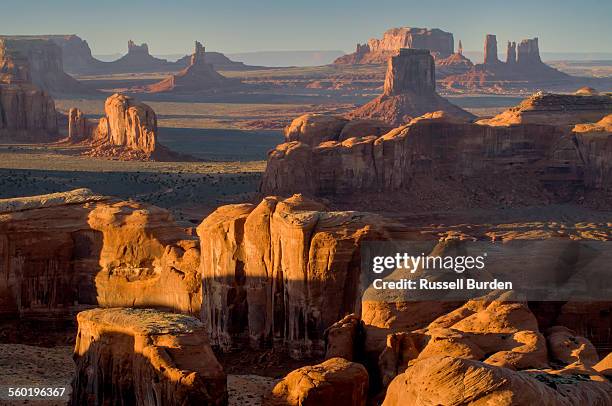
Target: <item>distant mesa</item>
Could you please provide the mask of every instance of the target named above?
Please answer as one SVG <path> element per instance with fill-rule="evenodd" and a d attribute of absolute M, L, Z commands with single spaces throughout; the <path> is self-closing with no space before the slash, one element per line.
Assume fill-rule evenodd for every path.
<path fill-rule="evenodd" d="M 518 43 L 508 41 L 506 48 L 506 61 L 499 61 L 498 56 L 498 48 L 496 35 L 487 34 L 485 38 L 484 53 L 484 63 L 475 65 L 466 72 L 445 77 L 442 81 L 443 86 L 450 90 L 474 90 L 508 88 L 533 88 L 539 86 L 551 86 L 576 82 L 577 78 L 572 77 L 549 66 L 542 62 L 539 51 L 539 43 L 538 38 L 526 39 Z"/>
<path fill-rule="evenodd" d="M 64 72 L 63 68 L 62 51 L 58 45 L 49 40 L 25 36 L 0 36 L 0 83 L 31 83 L 52 94 L 72 94 L 95 93 L 86 87 L 81 83 Z"/>
<path fill-rule="evenodd" d="M 226 78 L 215 70 L 212 64 L 206 62 L 207 55 L 204 46 L 196 40 L 194 52 L 191 56 L 189 66 L 178 73 L 171 76 L 157 83 L 150 85 L 145 89 L 149 92 L 155 93 L 166 92 L 189 93 L 218 90 L 224 88 L 239 86 L 241 81 Z"/>
<path fill-rule="evenodd" d="M 361 107 L 348 114 L 348 118 L 377 119 L 392 125 L 399 125 L 407 123 L 414 117 L 419 116 L 428 112 L 441 110 L 452 116 L 460 117 L 466 120 L 473 120 L 475 116 L 453 104 L 436 93 L 435 67 L 434 60 L 428 49 L 410 49 L 402 48 L 398 55 L 391 57 L 388 62 L 383 94 Z"/>
<path fill-rule="evenodd" d="M 82 143 L 91 147 L 85 154 L 89 156 L 102 157 L 123 160 L 133 160 L 186 161 L 193 160 L 193 158 L 175 153 L 158 143 L 157 136 L 158 131 L 156 114 L 151 107 L 130 97 L 119 94 L 114 94 L 106 100 L 104 107 L 105 115 L 98 121 L 97 125 L 89 121 L 79 109 L 74 108 L 69 111 L 68 136 L 68 141 L 74 143 Z"/>
<path fill-rule="evenodd" d="M 612 97 L 608 95 L 601 95 L 594 89 L 585 90 L 583 87 L 574 94 L 558 94 L 542 92 L 537 92 L 524 100 L 520 104 L 501 113 L 492 118 L 479 120 L 478 123 L 493 126 L 507 126 L 519 124 L 537 124 L 563 126 L 572 126 L 576 124 L 595 122 L 608 114 L 612 114 Z"/>
<path fill-rule="evenodd" d="M 386 63 L 389 57 L 398 55 L 400 49 L 405 48 L 426 49 L 430 50 L 435 57 L 441 59 L 446 58 L 454 53 L 454 43 L 453 34 L 436 28 L 432 29 L 424 28 L 399 27 L 390 29 L 385 32 L 382 39 L 371 38 L 366 44 L 357 44 L 356 51 L 351 54 L 345 55 L 336 59 L 333 64 L 382 64 Z"/>

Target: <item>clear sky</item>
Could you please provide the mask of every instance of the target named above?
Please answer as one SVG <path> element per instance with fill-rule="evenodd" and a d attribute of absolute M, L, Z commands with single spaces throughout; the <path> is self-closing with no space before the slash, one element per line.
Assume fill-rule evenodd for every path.
<path fill-rule="evenodd" d="M 356 42 L 364 42 L 371 37 L 379 37 L 388 28 L 399 26 L 439 28 L 454 33 L 456 43 L 460 38 L 466 50 L 482 50 L 485 33 L 495 33 L 502 48 L 507 40 L 539 36 L 541 50 L 547 52 L 612 52 L 612 0 L 510 0 L 506 1 L 488 0 L 423 0 L 419 1 L 405 0 L 313 0 L 305 1 L 283 0 L 232 0 L 210 1 L 180 0 L 2 0 L 0 4 L 0 34 L 77 34 L 88 41 L 94 54 L 125 53 L 128 38 L 138 43 L 147 42 L 152 54 L 183 54 L 191 51 L 195 39 L 201 40 L 208 49 L 227 53 L 264 50 L 336 50 L 353 51 Z"/>

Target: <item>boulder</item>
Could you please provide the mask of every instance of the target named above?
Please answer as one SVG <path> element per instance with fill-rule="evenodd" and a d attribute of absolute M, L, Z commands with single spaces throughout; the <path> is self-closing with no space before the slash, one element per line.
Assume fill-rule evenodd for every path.
<path fill-rule="evenodd" d="M 341 117 L 321 114 L 305 114 L 293 120 L 291 124 L 285 128 L 284 134 L 287 142 L 298 141 L 308 145 L 315 146 L 326 141 L 335 141 L 339 139 L 345 125 L 347 124 L 348 120 Z"/>
<path fill-rule="evenodd" d="M 355 313 L 345 317 L 331 326 L 325 331 L 326 345 L 325 359 L 340 357 L 352 362 L 355 357 L 356 353 L 360 351 L 361 342 L 363 334 L 363 326 L 359 317 Z"/>
<path fill-rule="evenodd" d="M 226 376 L 208 343 L 204 327 L 200 321 L 192 317 L 143 309 L 112 308 L 88 310 L 77 314 L 78 330 L 74 353 L 76 372 L 72 392 L 72 403 L 92 405 L 124 404 L 137 405 L 175 405 L 186 404 L 227 405 L 227 391 Z"/>
<path fill-rule="evenodd" d="M 550 358 L 556 361 L 567 365 L 579 362 L 583 365 L 591 367 L 599 362 L 599 358 L 596 350 L 589 340 L 581 336 L 577 336 L 575 332 L 563 326 L 554 326 L 547 331 L 547 341 L 550 354 Z"/>
<path fill-rule="evenodd" d="M 586 371 L 517 371 L 472 360 L 442 355 L 437 355 L 420 360 L 394 379 L 387 389 L 383 406 L 394 406 L 407 405 L 422 406 L 435 404 L 454 405 L 472 404 L 516 405 L 527 405 L 536 404 L 549 406 L 596 405 L 603 406 L 612 403 L 612 383 L 596 378 L 591 379 Z"/>
<path fill-rule="evenodd" d="M 211 343 L 226 350 L 242 346 L 247 342 L 254 348 L 272 345 L 288 349 L 292 357 L 323 356 L 325 352 L 325 330 L 345 315 L 355 312 L 360 302 L 359 288 L 360 280 L 359 247 L 363 240 L 385 238 L 384 221 L 378 216 L 357 212 L 332 212 L 320 203 L 296 195 L 290 198 L 267 197 L 257 206 L 246 204 L 222 206 L 205 219 L 197 230 L 201 245 L 200 271 L 203 279 L 203 291 L 202 319 L 211 335 Z"/>
<path fill-rule="evenodd" d="M 332 358 L 320 364 L 302 367 L 288 374 L 275 386 L 266 404 L 280 406 L 335 406 L 339 405 L 354 406 L 366 406 L 368 387 L 368 374 L 365 368 L 360 364 L 351 362 L 341 358 Z"/>

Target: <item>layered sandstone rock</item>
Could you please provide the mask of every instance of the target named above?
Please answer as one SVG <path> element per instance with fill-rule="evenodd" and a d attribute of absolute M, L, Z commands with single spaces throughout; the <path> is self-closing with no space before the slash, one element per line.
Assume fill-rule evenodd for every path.
<path fill-rule="evenodd" d="M 393 195 L 408 198 L 411 209 L 426 208 L 489 207 L 499 205 L 536 204 L 553 201 L 564 202 L 580 199 L 584 190 L 603 191 L 610 188 L 609 165 L 606 159 L 608 138 L 603 136 L 599 142 L 596 136 L 574 136 L 563 128 L 538 124 L 499 126 L 466 123 L 441 113 L 421 117 L 378 137 L 349 138 L 343 141 L 327 141 L 315 146 L 295 141 L 279 145 L 269 154 L 267 166 L 260 189 L 267 194 L 303 193 L 352 202 L 353 206 L 362 202 L 374 203 L 384 193 L 385 202 Z M 562 114 L 559 110 L 557 122 L 563 122 Z M 501 177 L 507 180 L 502 184 L 494 180 Z M 580 115 L 586 112 L 578 109 Z"/>
<path fill-rule="evenodd" d="M 386 63 L 389 57 L 398 55 L 401 48 L 429 49 L 436 57 L 445 58 L 454 53 L 454 43 L 453 34 L 437 29 L 400 27 L 387 30 L 383 35 L 383 39 L 370 39 L 367 44 L 357 44 L 356 53 L 345 55 L 335 60 L 334 64 L 382 64 Z"/>
<path fill-rule="evenodd" d="M 339 405 L 356 406 L 366 406 L 368 387 L 368 374 L 366 370 L 361 364 L 350 362 L 342 358 L 332 358 L 318 365 L 306 366 L 293 371 L 283 378 L 274 388 L 271 395 L 267 400 L 266 405 L 289 406 L 335 406 Z"/>
<path fill-rule="evenodd" d="M 47 92 L 57 94 L 92 93 L 85 86 L 64 72 L 63 67 L 62 51 L 60 47 L 50 40 L 25 37 L 12 37 L 2 36 L 0 40 L 0 83 L 26 83 L 30 82 Z"/>
<path fill-rule="evenodd" d="M 199 314 L 201 299 L 201 279 L 198 272 L 199 251 L 197 242 L 175 223 L 167 211 L 153 206 L 116 200 L 94 195 L 88 190 L 24 198 L 0 200 L 0 313 L 13 317 L 67 318 L 74 312 L 92 305 L 107 307 L 127 306 L 134 307 L 154 307 L 194 314 Z"/>
<path fill-rule="evenodd" d="M 398 373 L 402 373 L 411 365 L 418 360 L 441 354 L 460 358 L 478 360 L 488 364 L 515 370 L 548 368 L 546 341 L 544 337 L 538 330 L 538 324 L 535 317 L 524 302 L 508 302 L 505 296 L 497 297 L 469 301 L 461 307 L 434 320 L 426 329 L 393 333 L 387 336 L 387 343 L 379 358 L 379 366 L 384 385 L 388 384 Z"/>
<path fill-rule="evenodd" d="M 478 361 L 441 355 L 436 355 L 419 361 L 393 380 L 387 390 L 383 406 L 447 404 L 452 405 L 467 404 L 524 405 L 533 404 L 570 406 L 579 404 L 598 405 L 603 406 L 612 403 L 612 384 L 599 376 L 590 377 L 588 371 L 569 368 L 556 371 L 513 371 L 509 369 L 488 364 Z"/>
<path fill-rule="evenodd" d="M 147 87 L 147 91 L 155 93 L 160 92 L 195 92 L 210 91 L 216 89 L 225 88 L 238 85 L 240 81 L 231 80 L 216 72 L 212 64 L 206 62 L 206 56 L 205 49 L 200 42 L 196 41 L 194 52 L 191 56 L 190 63 L 184 70 L 161 81 Z"/>
<path fill-rule="evenodd" d="M 68 115 L 68 140 L 71 142 L 81 142 L 86 140 L 91 137 L 94 128 L 83 112 L 77 108 L 70 108 Z"/>
<path fill-rule="evenodd" d="M 355 314 L 350 314 L 328 328 L 325 333 L 326 339 L 326 351 L 325 358 L 328 359 L 339 357 L 351 361 L 355 358 L 356 353 L 360 350 L 364 333 L 363 329 L 363 325 L 359 317 Z"/>
<path fill-rule="evenodd" d="M 10 140 L 20 142 L 49 142 L 59 138 L 57 116 L 53 99 L 45 92 L 33 85 L 25 83 L 21 84 L 0 84 L 0 140 Z"/>
<path fill-rule="evenodd" d="M 464 73 L 470 70 L 474 65 L 471 60 L 466 57 L 461 53 L 457 52 L 445 58 L 438 58 L 435 60 L 436 68 L 436 77 L 439 78 L 445 77 L 451 75 L 455 75 Z"/>
<path fill-rule="evenodd" d="M 612 113 L 612 95 L 584 94 L 560 94 L 537 92 L 524 100 L 517 106 L 509 109 L 492 118 L 478 121 L 478 123 L 493 126 L 508 126 L 518 124 L 550 124 L 560 126 L 572 126 L 578 124 L 595 122 Z"/>
<path fill-rule="evenodd" d="M 211 335 L 211 343 L 227 350 L 248 341 L 252 347 L 271 345 L 288 348 L 293 356 L 315 355 L 322 356 L 325 351 L 325 330 L 346 314 L 354 313 L 360 304 L 359 291 L 359 247 L 363 240 L 384 238 L 384 224 L 378 216 L 356 212 L 330 212 L 322 205 L 299 196 L 286 199 L 267 197 L 257 206 L 248 204 L 223 206 L 207 217 L 198 228 L 201 245 L 201 269 L 203 290 L 202 319 Z"/>
<path fill-rule="evenodd" d="M 227 405 L 227 392 L 226 375 L 214 355 L 206 337 L 204 326 L 197 319 L 186 316 L 147 310 L 113 308 L 88 310 L 77 314 L 78 330 L 74 354 L 76 366 L 76 377 L 73 382 L 72 403 L 94 405 L 120 404 L 141 405 L 173 405 L 186 404 Z"/>
<path fill-rule="evenodd" d="M 433 111 L 442 110 L 450 114 L 467 119 L 476 118 L 472 114 L 454 105 L 438 95 L 435 90 L 436 83 L 435 78 L 435 67 L 433 58 L 427 50 L 417 49 L 401 49 L 398 55 L 389 59 L 385 80 L 383 94 L 365 105 L 348 114 L 348 118 L 361 118 L 378 119 L 392 125 L 402 125 L 414 117 Z"/>

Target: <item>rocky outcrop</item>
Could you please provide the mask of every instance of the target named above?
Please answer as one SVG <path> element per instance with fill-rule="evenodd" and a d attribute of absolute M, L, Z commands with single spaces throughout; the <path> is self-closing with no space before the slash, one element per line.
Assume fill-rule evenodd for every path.
<path fill-rule="evenodd" d="M 429 49 L 436 58 L 445 58 L 454 53 L 454 43 L 453 34 L 436 29 L 400 27 L 387 30 L 383 35 L 383 39 L 370 39 L 367 44 L 357 44 L 356 53 L 345 55 L 335 60 L 333 64 L 382 64 L 386 63 L 389 57 L 398 55 L 401 48 Z"/>
<path fill-rule="evenodd" d="M 402 373 L 418 360 L 437 355 L 444 355 L 481 361 L 485 363 L 514 370 L 533 369 L 544 369 L 549 367 L 548 362 L 546 340 L 538 330 L 537 320 L 525 303 L 508 301 L 504 296 L 493 297 L 473 300 L 431 322 L 427 328 L 408 332 L 396 332 L 388 335 L 385 348 L 380 355 L 378 362 L 383 385 L 387 386 L 398 373 Z M 376 332 L 375 326 L 366 325 L 366 335 L 369 331 Z"/>
<path fill-rule="evenodd" d="M 335 406 L 339 405 L 354 406 L 366 406 L 368 387 L 368 374 L 366 370 L 361 364 L 350 362 L 342 358 L 332 358 L 318 365 L 306 366 L 293 371 L 283 378 L 274 388 L 271 395 L 265 404 L 272 406 Z"/>
<path fill-rule="evenodd" d="M 577 124 L 595 122 L 612 113 L 612 95 L 566 94 L 559 94 L 538 92 L 523 100 L 520 104 L 505 111 L 490 119 L 483 119 L 477 123 L 493 126 L 509 126 L 519 124 L 551 124 L 559 126 L 573 126 Z"/>
<path fill-rule="evenodd" d="M 506 64 L 507 64 L 511 65 L 516 63 L 517 62 L 516 47 L 516 42 L 512 42 L 508 41 L 507 43 L 506 60 Z"/>
<path fill-rule="evenodd" d="M 383 135 L 324 142 L 314 146 L 295 141 L 279 145 L 270 154 L 260 190 L 267 194 L 302 193 L 345 201 L 373 203 L 384 192 L 384 199 L 389 200 L 391 195 L 410 196 L 411 207 L 446 208 L 496 206 L 500 201 L 512 205 L 554 201 L 565 202 L 580 198 L 582 190 L 605 190 L 610 187 L 609 180 L 591 181 L 592 176 L 601 180 L 610 166 L 605 163 L 606 149 L 589 148 L 586 144 L 594 137 L 583 137 L 584 142 L 575 142 L 573 136 L 561 128 L 537 124 L 502 126 L 462 123 L 443 114 L 416 119 Z M 493 180 L 502 176 L 506 181 L 503 185 Z"/>
<path fill-rule="evenodd" d="M 467 119 L 474 119 L 473 115 L 447 101 L 435 92 L 435 67 L 433 58 L 427 50 L 417 49 L 401 49 L 399 54 L 389 59 L 385 80 L 383 94 L 361 107 L 348 114 L 348 118 L 365 118 L 378 119 L 395 126 L 404 124 L 414 117 L 433 111 L 442 110 L 450 114 Z"/>
<path fill-rule="evenodd" d="M 584 80 L 570 76 L 547 65 L 542 62 L 539 53 L 538 38 L 526 39 L 517 44 L 513 42 L 508 42 L 505 62 L 499 61 L 497 54 L 497 41 L 495 35 L 488 34 L 485 39 L 485 56 L 484 63 L 475 65 L 466 72 L 445 76 L 441 82 L 442 86 L 450 91 L 483 91 L 497 93 L 512 89 L 529 90 L 545 87 L 563 87 L 572 86 Z"/>
<path fill-rule="evenodd" d="M 199 250 L 197 242 L 181 228 L 176 225 L 168 212 L 158 207 L 96 196 L 86 189 L 70 192 L 24 198 L 0 200 L 0 314 L 11 317 L 54 319 L 68 318 L 75 312 L 92 305 L 104 307 L 153 307 L 199 315 L 201 299 L 201 279 L 198 272 Z"/>
<path fill-rule="evenodd" d="M 62 49 L 51 40 L 14 36 L 16 37 L 0 36 L 0 83 L 31 83 L 52 94 L 73 94 L 92 93 L 92 91 L 64 72 L 63 68 Z"/>
<path fill-rule="evenodd" d="M 442 78 L 451 75 L 461 74 L 466 72 L 470 70 L 474 65 L 471 60 L 466 57 L 461 53 L 455 53 L 445 58 L 438 58 L 435 60 L 436 68 L 436 78 Z"/>
<path fill-rule="evenodd" d="M 518 65 L 537 65 L 542 63 L 539 52 L 538 37 L 531 39 L 525 39 L 516 45 L 516 61 Z"/>
<path fill-rule="evenodd" d="M 203 279 L 202 319 L 211 335 L 211 343 L 226 349 L 243 346 L 248 341 L 251 347 L 271 346 L 289 349 L 292 356 L 322 356 L 325 352 L 325 330 L 346 314 L 354 313 L 361 303 L 358 291 L 360 277 L 359 248 L 362 241 L 369 239 L 382 239 L 385 235 L 384 224 L 378 216 L 356 212 L 330 212 L 323 205 L 298 196 L 287 199 L 267 197 L 257 206 L 249 204 L 222 206 L 206 218 L 197 230 L 201 245 L 200 271 Z"/>
<path fill-rule="evenodd" d="M 182 71 L 146 88 L 147 91 L 155 93 L 162 92 L 185 92 L 190 93 L 206 91 L 212 91 L 217 89 L 240 85 L 240 81 L 228 79 L 216 72 L 212 64 L 206 62 L 206 57 L 205 49 L 200 42 L 196 41 L 194 52 L 191 56 L 189 65 Z"/>
<path fill-rule="evenodd" d="M 0 84 L 0 140 L 22 142 L 47 142 L 59 139 L 57 116 L 53 99 L 45 92 L 33 85 L 27 83 L 15 84 Z"/>
<path fill-rule="evenodd" d="M 148 72 L 171 71 L 176 69 L 176 65 L 164 59 L 154 57 L 150 54 L 148 45 L 145 43 L 138 45 L 133 41 L 129 40 L 127 45 L 128 53 L 115 61 L 104 63 L 100 68 L 107 72 L 116 73 L 129 73 Z"/>
<path fill-rule="evenodd" d="M 496 36 L 491 34 L 487 34 L 485 39 L 484 50 L 484 64 L 487 65 L 491 64 L 494 65 L 500 62 L 498 58 L 497 47 L 497 41 Z"/>
<path fill-rule="evenodd" d="M 143 309 L 127 309 L 115 308 L 89 310 L 77 314 L 78 331 L 74 353 L 76 372 L 72 393 L 72 404 L 103 405 L 113 404 L 148 405 L 177 405 L 182 404 L 227 405 L 227 389 L 226 376 L 222 367 L 216 359 L 209 344 L 202 323 L 191 317 Z"/>
<path fill-rule="evenodd" d="M 68 122 L 68 141 L 84 143 L 91 148 L 83 154 L 90 156 L 103 157 L 115 159 L 128 160 L 190 161 L 195 158 L 173 152 L 157 142 L 157 116 L 151 107 L 130 97 L 119 94 L 114 94 L 105 101 L 105 116 L 99 119 L 97 125 L 87 119 L 79 109 L 73 108 L 69 111 Z"/>
<path fill-rule="evenodd" d="M 581 404 L 604 406 L 612 402 L 612 385 L 604 378 L 590 375 L 589 370 L 568 368 L 560 370 L 534 371 L 513 371 L 509 369 L 488 364 L 478 361 L 441 355 L 436 355 L 418 361 L 405 372 L 394 379 L 387 390 L 383 406 L 413 405 L 418 406 L 437 404 L 455 405 L 468 403 L 477 404 L 492 404 L 505 406 L 534 404 L 567 406 Z"/>

